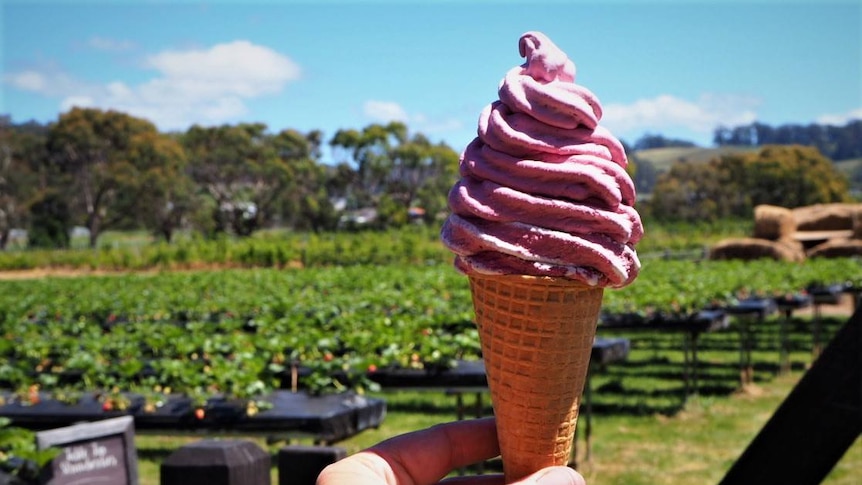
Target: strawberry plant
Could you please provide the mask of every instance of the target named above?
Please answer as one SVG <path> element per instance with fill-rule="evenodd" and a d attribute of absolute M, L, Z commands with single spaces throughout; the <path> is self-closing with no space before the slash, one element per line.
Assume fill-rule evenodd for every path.
<path fill-rule="evenodd" d="M 372 374 L 392 368 L 440 369 L 450 367 L 457 360 L 478 358 L 480 352 L 467 279 L 448 264 L 335 266 L 322 268 L 233 270 L 126 275 L 3 282 L 0 304 L 0 386 L 25 391 L 35 384 L 44 391 L 74 395 L 83 391 L 137 390 L 151 408 L 156 408 L 162 394 L 183 393 L 202 404 L 213 395 L 255 402 L 273 388 L 299 386 L 314 392 L 372 388 Z M 747 262 L 671 261 L 648 259 L 637 282 L 623 289 L 605 291 L 603 310 L 608 314 L 660 314 L 686 315 L 708 306 L 725 306 L 746 293 L 769 297 L 799 292 L 815 282 L 849 282 L 862 286 L 862 263 L 858 260 L 812 260 L 799 264 L 758 261 Z M 364 251 L 358 242 L 355 248 L 342 241 L 343 250 Z M 367 252 L 370 261 L 377 253 Z"/>
<path fill-rule="evenodd" d="M 36 444 L 35 433 L 31 431 L 17 427 L 10 426 L 10 419 L 0 417 L 0 471 L 17 477 L 27 483 L 36 483 L 41 468 L 53 459 L 62 450 L 58 448 L 38 449 Z"/>

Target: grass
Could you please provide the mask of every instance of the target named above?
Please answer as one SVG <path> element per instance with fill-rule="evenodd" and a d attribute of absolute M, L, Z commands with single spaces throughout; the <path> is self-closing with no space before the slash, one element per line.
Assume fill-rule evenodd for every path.
<path fill-rule="evenodd" d="M 590 484 L 661 485 L 717 484 L 797 382 L 811 361 L 810 320 L 794 318 L 791 322 L 791 373 L 777 376 L 777 318 L 771 318 L 755 332 L 759 345 L 753 356 L 756 383 L 741 389 L 739 385 L 737 335 L 733 329 L 702 335 L 700 343 L 701 378 L 698 395 L 686 397 L 682 380 L 681 334 L 657 332 L 631 332 L 603 329 L 600 336 L 628 336 L 633 344 L 628 358 L 597 373 L 592 380 L 593 400 L 591 454 L 587 461 L 583 430 L 586 421 L 582 414 L 580 436 L 577 447 L 578 468 Z M 394 435 L 457 419 L 456 398 L 443 392 L 390 391 L 377 394 L 387 400 L 387 417 L 378 429 L 372 429 L 337 444 L 351 454 Z M 140 469 L 141 485 L 158 485 L 158 464 L 179 446 L 205 436 L 179 437 L 139 435 L 137 439 Z M 862 440 L 858 439 L 823 483 L 829 485 L 859 485 L 862 481 Z M 824 318 L 825 335 L 831 335 L 844 323 L 844 318 Z M 474 395 L 465 395 L 464 400 L 469 409 L 467 418 L 475 415 Z M 257 443 L 274 453 L 285 443 L 270 445 L 257 436 Z M 488 397 L 484 395 L 479 409 L 484 416 L 491 413 Z M 498 462 L 491 462 L 486 468 L 498 469 Z M 272 483 L 278 483 L 274 467 Z"/>

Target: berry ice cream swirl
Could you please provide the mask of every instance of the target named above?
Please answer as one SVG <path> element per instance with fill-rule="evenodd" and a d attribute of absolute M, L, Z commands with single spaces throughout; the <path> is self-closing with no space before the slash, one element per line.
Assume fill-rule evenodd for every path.
<path fill-rule="evenodd" d="M 519 50 L 526 63 L 510 70 L 501 81 L 497 100 L 486 107 L 479 116 L 478 135 L 463 151 L 460 161 L 460 179 L 449 192 L 450 214 L 441 231 L 442 242 L 456 254 L 455 266 L 466 274 L 547 276 L 578 281 L 590 286 L 621 287 L 630 284 L 638 274 L 640 265 L 634 246 L 644 234 L 639 214 L 634 210 L 635 192 L 632 180 L 626 172 L 627 160 L 623 146 L 608 130 L 599 125 L 602 115 L 601 103 L 591 91 L 575 83 L 575 67 L 572 61 L 542 33 L 528 32 L 520 37 Z"/>

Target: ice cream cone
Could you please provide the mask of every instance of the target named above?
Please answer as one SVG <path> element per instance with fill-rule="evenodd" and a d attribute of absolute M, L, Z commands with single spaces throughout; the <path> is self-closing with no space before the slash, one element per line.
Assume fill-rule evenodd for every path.
<path fill-rule="evenodd" d="M 507 484 L 547 466 L 565 465 L 569 462 L 581 396 L 585 381 L 604 289 L 565 279 L 514 275 L 498 276 L 470 275 L 470 283 L 490 392 L 497 422 L 498 437 Z"/>

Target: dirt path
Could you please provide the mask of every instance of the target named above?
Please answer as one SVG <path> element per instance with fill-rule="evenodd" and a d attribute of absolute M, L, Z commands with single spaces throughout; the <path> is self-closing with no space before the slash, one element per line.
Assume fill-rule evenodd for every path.
<path fill-rule="evenodd" d="M 79 268 L 37 268 L 33 269 L 0 271 L 0 281 L 7 280 L 19 280 L 36 279 L 50 277 L 72 278 L 77 277 L 100 276 L 114 276 L 132 274 L 156 274 L 164 272 L 181 272 L 204 271 L 213 271 L 227 269 L 241 269 L 237 266 L 225 265 L 198 265 L 200 266 L 167 269 L 165 268 L 158 268 L 135 270 L 114 270 Z"/>
<path fill-rule="evenodd" d="M 128 274 L 128 271 L 116 271 L 94 270 L 78 268 L 35 268 L 37 269 L 15 270 L 0 271 L 0 280 L 16 280 L 37 279 L 47 277 L 75 277 L 105 275 L 111 275 Z"/>
<path fill-rule="evenodd" d="M 36 279 L 48 277 L 60 277 L 67 278 L 97 276 L 112 276 L 132 274 L 157 274 L 165 272 L 193 272 L 230 270 L 243 270 L 254 269 L 252 267 L 235 264 L 208 264 L 196 264 L 175 268 L 162 268 L 111 270 L 101 269 L 57 267 L 41 268 L 18 270 L 0 270 L 0 281 L 9 280 L 19 280 Z M 303 267 L 302 263 L 298 261 L 286 263 L 282 269 L 299 269 Z"/>

